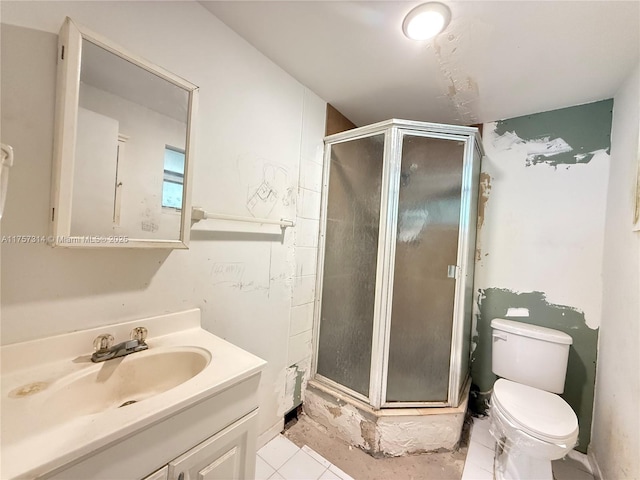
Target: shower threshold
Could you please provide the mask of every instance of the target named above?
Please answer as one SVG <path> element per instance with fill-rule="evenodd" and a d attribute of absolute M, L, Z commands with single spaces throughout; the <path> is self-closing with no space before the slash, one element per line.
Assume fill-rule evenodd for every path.
<path fill-rule="evenodd" d="M 303 408 L 306 414 L 338 437 L 374 456 L 398 456 L 435 451 L 449 451 L 457 448 L 461 435 L 468 401 L 469 381 L 461 394 L 461 403 L 456 407 L 402 408 L 388 408 L 376 410 L 369 405 L 335 390 L 314 380 L 310 380 L 307 387 Z"/>

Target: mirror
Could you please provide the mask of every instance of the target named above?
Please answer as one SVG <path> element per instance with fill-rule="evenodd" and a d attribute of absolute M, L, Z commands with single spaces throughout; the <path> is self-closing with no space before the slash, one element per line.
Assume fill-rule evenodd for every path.
<path fill-rule="evenodd" d="M 56 119 L 56 136 L 51 218 L 52 228 L 51 243 L 56 246 L 75 247 L 141 247 L 188 248 L 191 208 L 190 198 L 194 121 L 198 88 L 177 76 L 130 53 L 67 18 L 59 35 Z"/>

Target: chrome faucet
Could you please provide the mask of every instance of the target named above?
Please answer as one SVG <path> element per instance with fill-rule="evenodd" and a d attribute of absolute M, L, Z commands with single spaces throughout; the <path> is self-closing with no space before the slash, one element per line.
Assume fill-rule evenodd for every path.
<path fill-rule="evenodd" d="M 131 332 L 131 339 L 113 346 L 114 338 L 111 334 L 101 334 L 94 340 L 93 344 L 95 352 L 91 356 L 92 362 L 97 363 L 124 356 L 148 349 L 148 346 L 145 341 L 147 336 L 147 329 L 144 327 L 136 327 Z"/>

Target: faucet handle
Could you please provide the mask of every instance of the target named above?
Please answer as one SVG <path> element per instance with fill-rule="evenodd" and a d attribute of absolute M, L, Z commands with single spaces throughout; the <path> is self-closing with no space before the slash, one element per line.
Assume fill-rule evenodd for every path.
<path fill-rule="evenodd" d="M 132 329 L 130 336 L 131 340 L 138 340 L 139 343 L 144 343 L 147 337 L 148 330 L 144 327 L 136 327 Z"/>
<path fill-rule="evenodd" d="M 101 334 L 94 339 L 93 345 L 96 352 L 106 350 L 112 347 L 114 343 L 114 339 L 113 335 L 109 334 Z"/>

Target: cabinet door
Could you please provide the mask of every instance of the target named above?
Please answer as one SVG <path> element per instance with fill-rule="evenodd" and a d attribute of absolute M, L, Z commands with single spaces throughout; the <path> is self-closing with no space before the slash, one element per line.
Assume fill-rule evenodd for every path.
<path fill-rule="evenodd" d="M 143 479 L 144 480 L 168 480 L 168 468 L 169 467 L 165 466 L 164 467 L 148 476 Z"/>
<path fill-rule="evenodd" d="M 257 410 L 254 411 L 217 434 L 198 445 L 173 461 L 169 463 L 169 480 L 242 480 L 254 478 L 255 472 L 256 435 L 257 421 Z"/>

